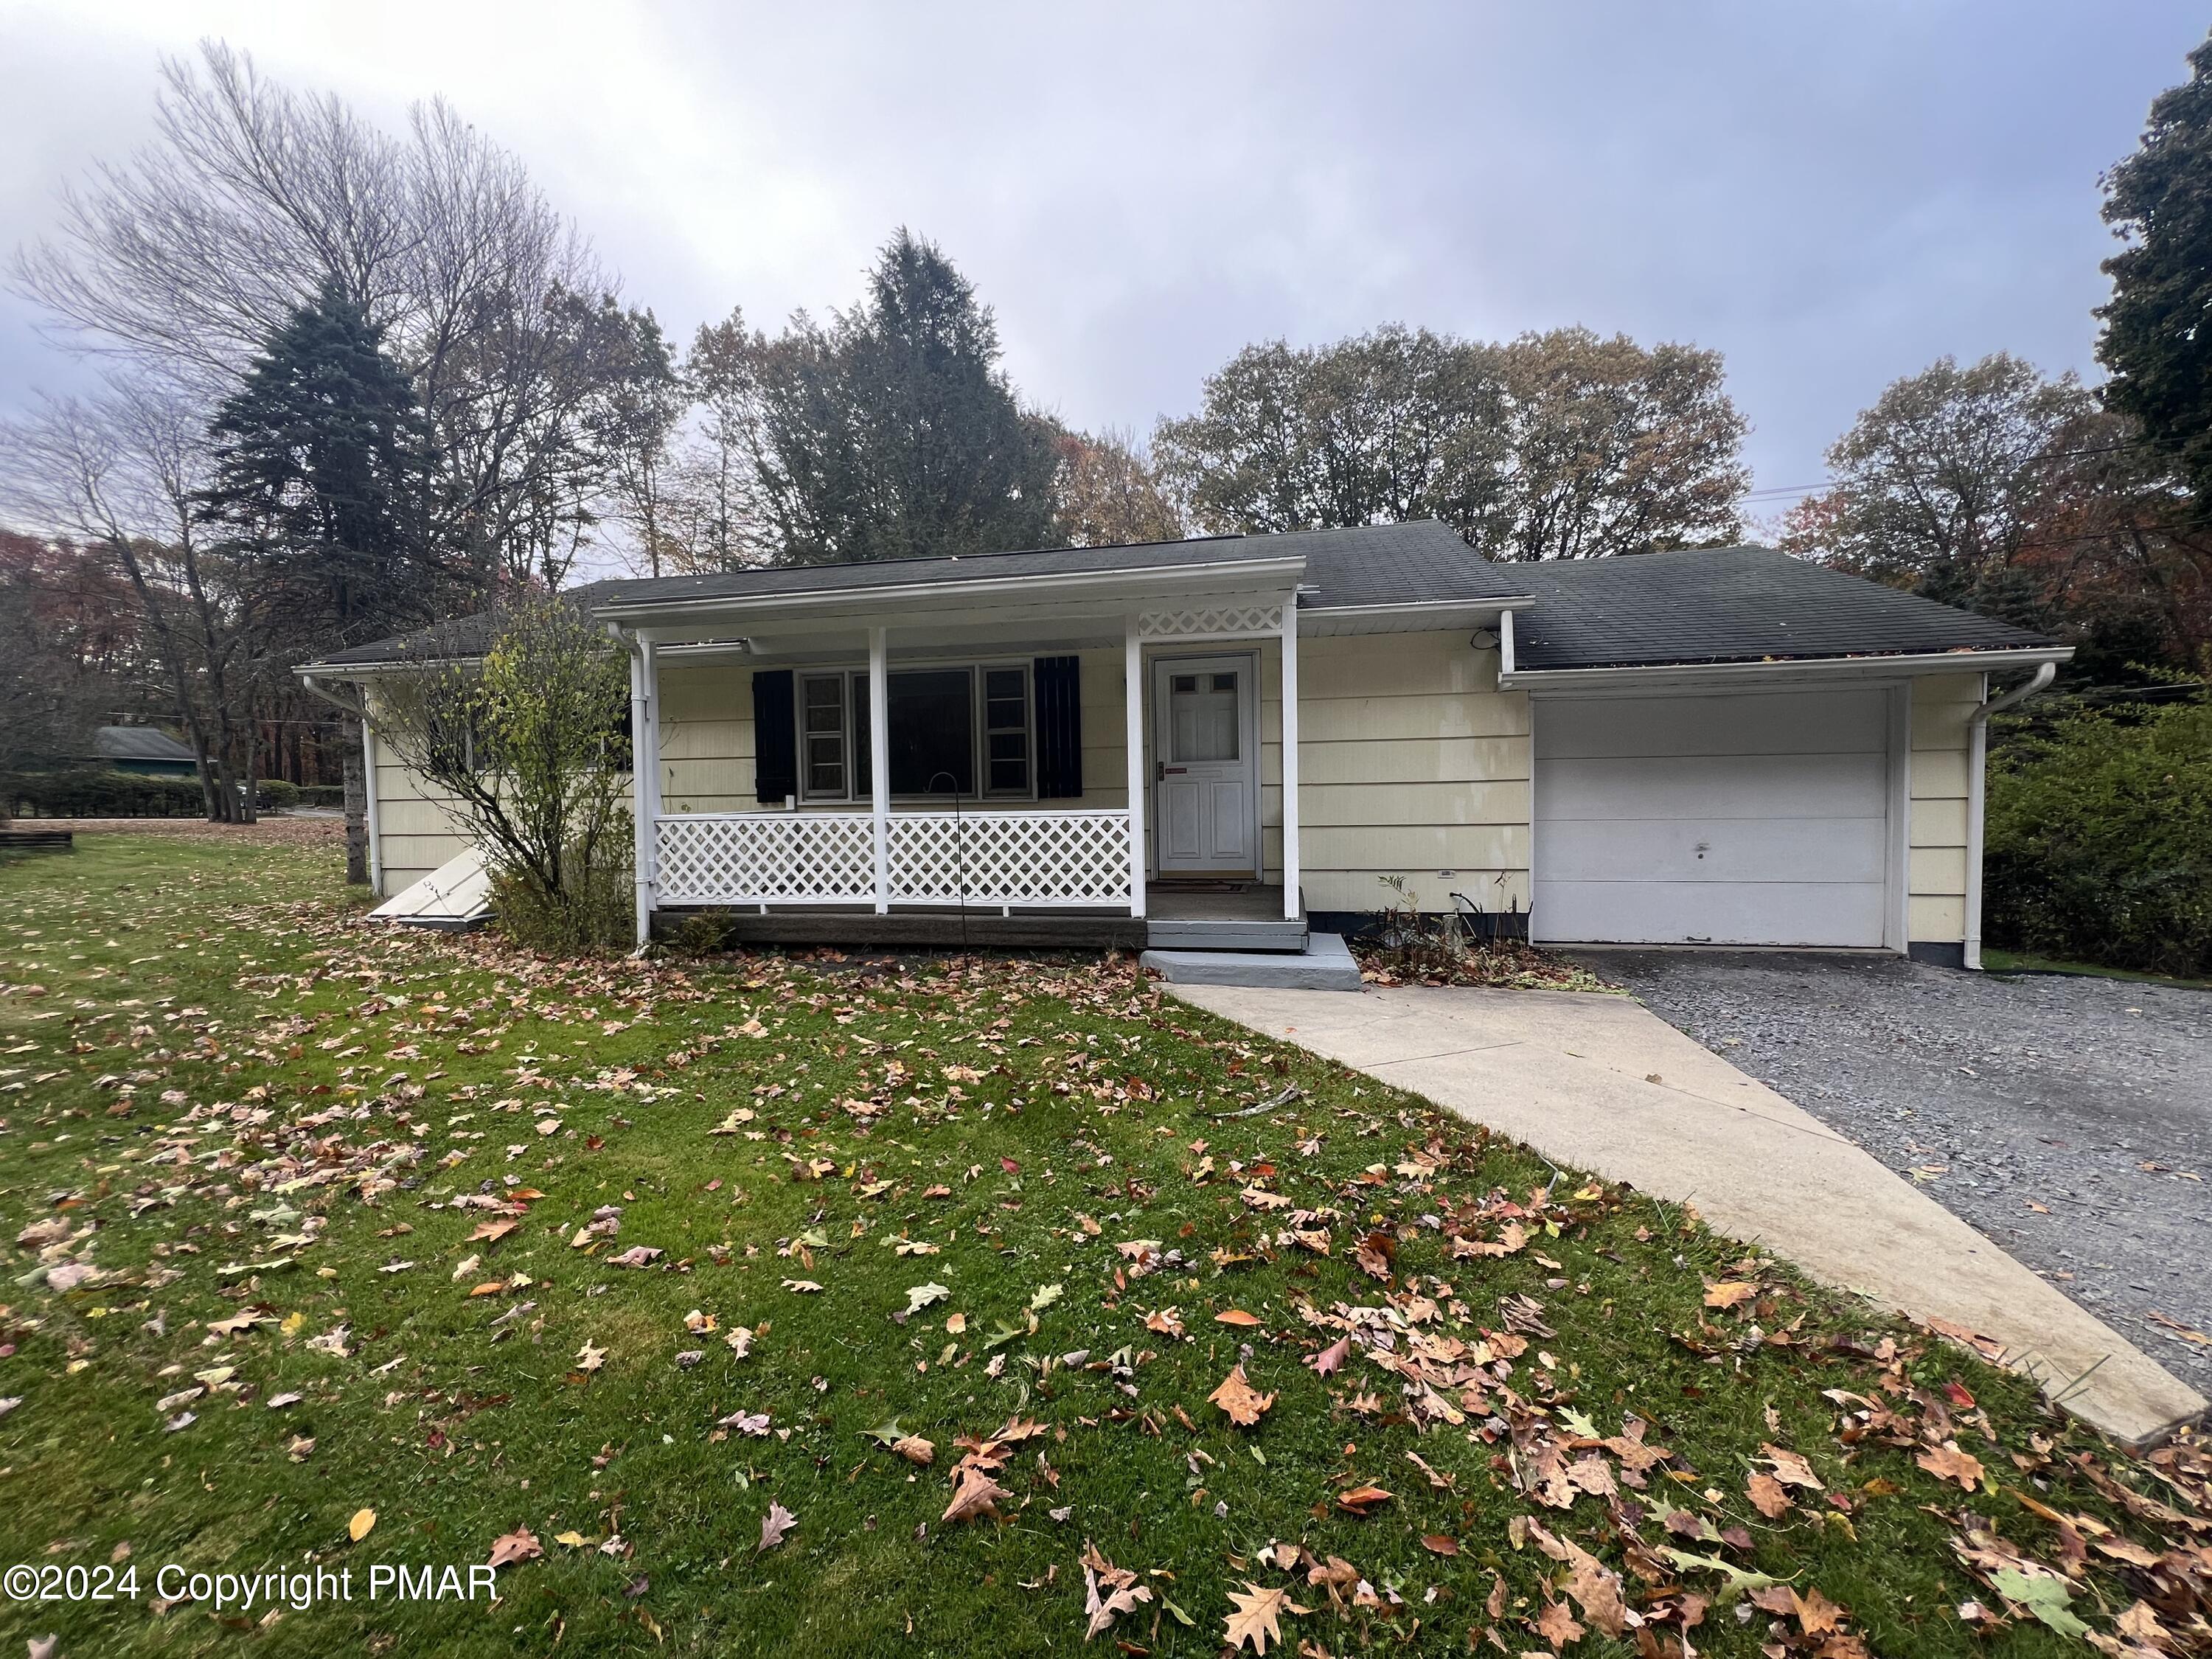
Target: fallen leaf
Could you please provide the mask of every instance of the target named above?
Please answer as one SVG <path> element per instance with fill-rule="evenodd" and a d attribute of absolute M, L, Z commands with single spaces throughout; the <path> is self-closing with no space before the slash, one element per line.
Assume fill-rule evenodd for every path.
<path fill-rule="evenodd" d="M 965 1463 L 956 1472 L 956 1492 L 940 1520 L 945 1523 L 997 1516 L 996 1502 L 1012 1495 L 981 1469 Z"/>
<path fill-rule="evenodd" d="M 1443 1557 L 1455 1557 L 1460 1554 L 1460 1548 L 1455 1540 L 1447 1535 L 1438 1534 L 1424 1534 L 1421 1539 L 1422 1545 L 1432 1553 Z"/>
<path fill-rule="evenodd" d="M 1716 1309 L 1733 1308 L 1753 1298 L 1758 1294 L 1759 1287 L 1755 1283 L 1742 1281 L 1705 1281 L 1703 1301 L 1705 1306 Z"/>
<path fill-rule="evenodd" d="M 1340 1493 L 1336 1500 L 1340 1507 L 1355 1515 L 1364 1516 L 1378 1505 L 1392 1501 L 1394 1495 L 1385 1489 L 1371 1485 L 1363 1485 Z"/>
<path fill-rule="evenodd" d="M 1285 1613 L 1302 1614 L 1310 1611 L 1289 1601 L 1286 1590 L 1273 1588 L 1263 1589 L 1248 1579 L 1243 1592 L 1229 1592 L 1229 1597 L 1237 1610 L 1225 1617 L 1225 1642 L 1232 1651 L 1249 1642 L 1255 1653 L 1265 1655 L 1269 1641 L 1279 1644 L 1282 1639 L 1279 1620 Z"/>
<path fill-rule="evenodd" d="M 1345 1364 L 1349 1353 L 1352 1340 L 1347 1334 L 1312 1357 L 1309 1362 L 1318 1375 L 1324 1377 L 1334 1375 Z"/>
<path fill-rule="evenodd" d="M 349 1522 L 348 1529 L 350 1539 L 356 1543 L 368 1536 L 376 1524 L 377 1514 L 373 1509 L 364 1507 L 355 1512 Z"/>
<path fill-rule="evenodd" d="M 1274 1394 L 1261 1395 L 1252 1387 L 1240 1363 L 1207 1399 L 1220 1407 L 1237 1426 L 1255 1425 L 1274 1402 Z"/>
<path fill-rule="evenodd" d="M 1249 1328 L 1261 1326 L 1264 1322 L 1258 1316 L 1240 1309 L 1233 1309 L 1214 1315 L 1216 1322 L 1234 1326 Z"/>
<path fill-rule="evenodd" d="M 1825 1490 L 1823 1484 L 1807 1460 L 1800 1454 L 1766 1443 L 1761 1446 L 1762 1454 L 1773 1464 L 1775 1479 L 1783 1485 L 1797 1486 L 1815 1491 Z"/>
<path fill-rule="evenodd" d="M 1754 1471 L 1747 1480 L 1747 1497 L 1753 1506 L 1764 1517 L 1775 1520 L 1792 1507 L 1792 1501 L 1782 1484 L 1772 1476 L 1763 1471 Z"/>
<path fill-rule="evenodd" d="M 487 1565 L 495 1569 L 543 1556 L 542 1547 L 536 1536 L 526 1526 L 495 1540 Z"/>
<path fill-rule="evenodd" d="M 906 1312 L 911 1314 L 933 1304 L 948 1298 L 951 1293 L 948 1287 L 936 1282 L 928 1282 L 919 1285 L 911 1286 L 907 1290 L 908 1304 Z"/>
<path fill-rule="evenodd" d="M 1960 1449 L 1955 1441 L 1947 1441 L 1942 1446 L 1922 1452 L 1915 1458 L 1918 1466 L 1940 1479 L 1953 1481 L 1971 1492 L 1984 1478 L 1984 1468 L 1977 1458 Z"/>
<path fill-rule="evenodd" d="M 796 1523 L 797 1516 L 780 1503 L 772 1500 L 770 1507 L 762 1522 L 760 1540 L 757 1553 L 763 1552 L 779 1545 Z"/>

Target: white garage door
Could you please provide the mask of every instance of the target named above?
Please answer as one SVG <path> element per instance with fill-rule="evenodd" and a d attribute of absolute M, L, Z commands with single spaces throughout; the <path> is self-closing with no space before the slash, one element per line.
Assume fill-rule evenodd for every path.
<path fill-rule="evenodd" d="M 1538 939 L 1559 942 L 1632 942 L 1874 946 L 1882 944 L 1888 826 L 1887 693 L 1855 690 L 1535 702 L 1534 927 Z"/>

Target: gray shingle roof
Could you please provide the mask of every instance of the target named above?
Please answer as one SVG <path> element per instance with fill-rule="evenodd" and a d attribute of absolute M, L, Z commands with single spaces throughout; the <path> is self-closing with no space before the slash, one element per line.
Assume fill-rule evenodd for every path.
<path fill-rule="evenodd" d="M 1527 594 L 1518 566 L 1493 564 L 1472 550 L 1455 531 L 1438 520 L 1406 524 L 1217 538 L 1099 548 L 1051 550 L 839 565 L 775 568 L 695 576 L 609 580 L 569 591 L 578 602 L 595 609 L 811 593 L 860 593 L 874 587 L 1001 580 L 1012 577 L 1078 574 L 1304 556 L 1302 608 L 1500 599 Z M 390 662 L 423 650 L 431 640 L 419 634 L 330 653 L 320 664 L 335 667 Z M 483 631 L 463 619 L 434 630 L 436 643 L 453 651 L 482 645 Z"/>
<path fill-rule="evenodd" d="M 1516 666 L 1521 670 L 1692 664 L 2049 647 L 2047 637 L 1762 547 L 1741 546 L 1520 566 L 1516 571 L 1537 599 L 1515 618 Z"/>
<path fill-rule="evenodd" d="M 106 759 L 196 763 L 194 751 L 156 728 L 141 726 L 105 726 L 94 730 L 91 745 L 94 755 Z"/>
<path fill-rule="evenodd" d="M 873 587 L 1142 569 L 1295 555 L 1305 557 L 1301 609 L 1487 601 L 1534 595 L 1516 622 L 1516 666 L 1528 670 L 1854 656 L 2050 646 L 2048 638 L 1759 547 L 1695 550 L 1586 561 L 1502 564 L 1481 558 L 1445 524 L 1429 522 L 1121 546 L 752 570 L 708 575 L 604 581 L 569 590 L 567 597 L 590 609 L 811 593 L 862 593 Z M 479 616 L 330 654 L 316 665 L 341 668 L 422 657 L 472 654 L 487 642 L 490 618 Z"/>

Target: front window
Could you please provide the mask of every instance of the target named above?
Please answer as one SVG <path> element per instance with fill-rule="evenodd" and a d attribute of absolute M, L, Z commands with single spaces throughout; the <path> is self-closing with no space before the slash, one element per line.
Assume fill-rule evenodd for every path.
<path fill-rule="evenodd" d="M 1034 740 L 1030 669 L 1026 664 L 945 666 L 898 670 L 886 676 L 890 794 L 902 799 L 1029 798 L 1034 792 Z M 864 669 L 800 675 L 798 711 L 804 792 L 808 800 L 866 800 L 872 789 L 868 676 Z"/>

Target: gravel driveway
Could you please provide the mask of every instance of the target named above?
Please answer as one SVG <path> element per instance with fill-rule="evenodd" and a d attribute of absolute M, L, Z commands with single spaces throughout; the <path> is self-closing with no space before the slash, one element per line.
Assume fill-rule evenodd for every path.
<path fill-rule="evenodd" d="M 2212 994 L 2098 978 L 1961 973 L 1890 958 L 1795 952 L 1595 950 L 1573 952 L 1668 1020 L 1851 1139 L 2072 1296 L 2207 1397 L 2212 1395 Z"/>

